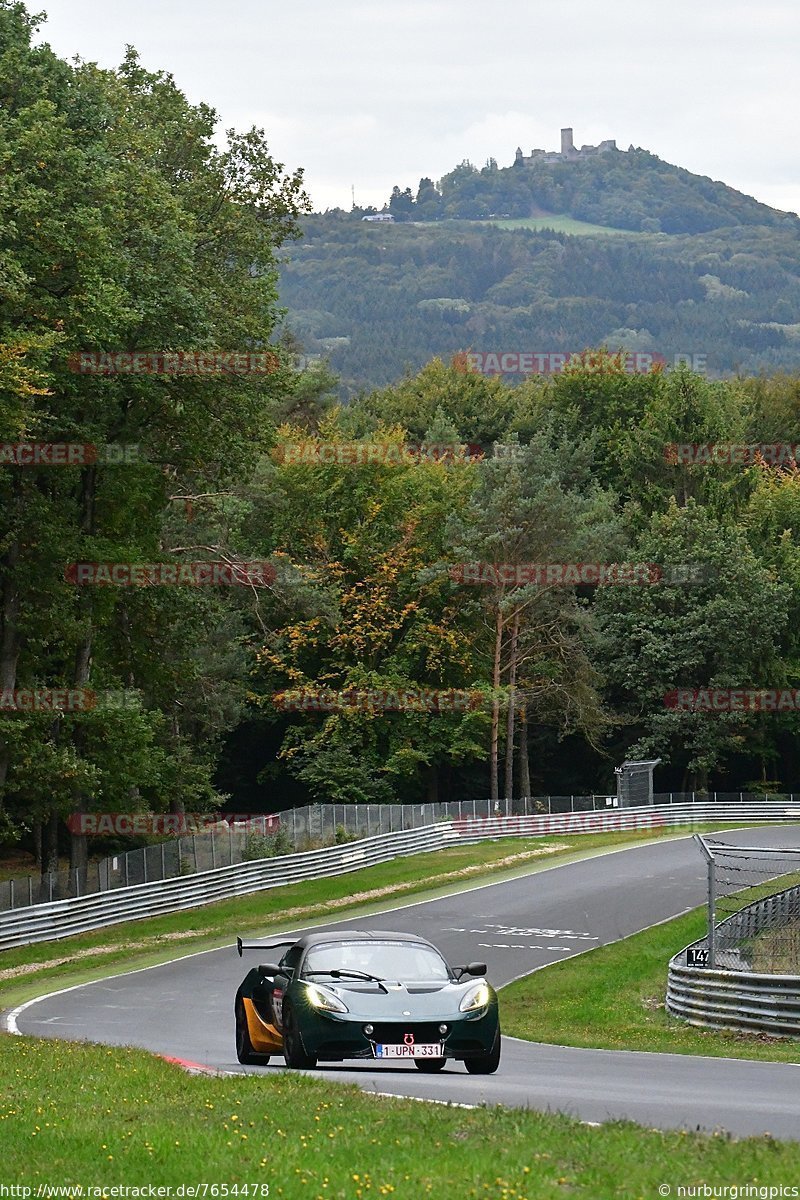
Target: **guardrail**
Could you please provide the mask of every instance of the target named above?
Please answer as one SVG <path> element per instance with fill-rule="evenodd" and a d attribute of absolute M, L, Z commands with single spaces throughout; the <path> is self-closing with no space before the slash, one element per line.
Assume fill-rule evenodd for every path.
<path fill-rule="evenodd" d="M 713 803 L 705 802 L 648 806 L 633 808 L 504 817 L 466 818 L 451 822 L 461 839 L 473 841 L 504 836 L 540 836 L 634 830 L 685 826 L 689 831 L 698 825 L 734 822 L 755 823 L 800 820 L 800 805 L 777 801 L 775 802 Z"/>
<path fill-rule="evenodd" d="M 165 880 L 14 910 L 0 915 L 0 949 L 53 940 L 124 922 L 197 907 L 212 902 L 309 879 L 331 877 L 385 862 L 397 857 L 436 850 L 452 843 L 454 836 L 450 823 L 443 823 L 425 828 L 380 835 L 347 845 L 228 866 L 186 877 Z"/>
<path fill-rule="evenodd" d="M 284 885 L 305 879 L 331 877 L 407 855 L 437 850 L 448 845 L 504 837 L 535 837 L 609 831 L 630 831 L 669 827 L 693 828 L 699 823 L 778 821 L 800 818 L 800 810 L 784 803 L 771 802 L 747 804 L 689 804 L 597 811 L 453 820 L 413 829 L 380 834 L 343 845 L 227 866 L 180 877 L 12 910 L 0 914 L 0 949 L 53 940 L 132 920 L 193 908 L 215 901 Z"/>
<path fill-rule="evenodd" d="M 800 977 L 690 968 L 676 963 L 677 956 L 670 962 L 666 1008 L 669 1013 L 695 1025 L 800 1038 Z"/>
<path fill-rule="evenodd" d="M 459 800 L 404 804 L 317 804 L 219 825 L 127 851 L 122 850 L 84 867 L 0 880 L 0 912 L 186 875 L 259 858 L 253 851 L 253 840 L 260 835 L 275 835 L 295 853 L 372 836 L 452 821 L 600 812 L 614 814 L 615 797 L 595 795 L 551 795 L 498 801 Z M 714 811 L 731 804 L 759 811 L 768 803 L 794 804 L 793 793 L 758 798 L 751 793 L 708 793 L 698 803 L 696 793 L 655 793 L 654 808 L 670 807 L 676 809 L 697 803 L 714 806 Z M 160 814 L 168 822 L 170 814 Z"/>
<path fill-rule="evenodd" d="M 736 951 L 741 961 L 740 967 L 708 968 L 687 966 L 689 949 L 708 949 L 707 935 L 679 951 L 669 962 L 666 1008 L 669 1013 L 695 1025 L 800 1038 L 800 976 L 751 971 L 746 960 Z M 796 920 L 799 886 L 794 886 L 751 903 L 721 922 L 716 928 L 717 955 L 735 952 L 723 949 L 726 941 L 738 942 Z"/>

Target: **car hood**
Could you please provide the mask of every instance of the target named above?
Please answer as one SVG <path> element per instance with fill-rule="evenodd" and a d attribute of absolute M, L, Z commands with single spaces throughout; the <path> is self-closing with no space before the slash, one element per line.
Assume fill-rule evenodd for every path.
<path fill-rule="evenodd" d="M 380 990 L 377 985 L 367 990 L 360 984 L 350 985 L 341 981 L 333 985 L 326 982 L 323 986 L 333 992 L 346 1004 L 350 1017 L 373 1021 L 409 1018 L 416 1020 L 435 1020 L 460 1016 L 459 1004 L 466 991 L 480 980 L 471 979 L 463 984 L 448 983 L 443 985 L 407 985 L 386 980 L 383 985 L 388 991 Z"/>

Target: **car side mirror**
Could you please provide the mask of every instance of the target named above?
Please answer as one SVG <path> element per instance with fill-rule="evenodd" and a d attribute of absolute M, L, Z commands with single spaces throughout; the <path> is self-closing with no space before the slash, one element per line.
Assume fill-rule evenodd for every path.
<path fill-rule="evenodd" d="M 485 963 L 476 962 L 472 962 L 468 964 L 454 967 L 453 971 L 460 977 L 466 974 L 474 976 L 484 976 L 487 971 L 487 967 Z"/>
<path fill-rule="evenodd" d="M 272 976 L 279 974 L 281 972 L 281 968 L 278 964 L 270 963 L 260 964 L 258 969 L 261 973 Z"/>

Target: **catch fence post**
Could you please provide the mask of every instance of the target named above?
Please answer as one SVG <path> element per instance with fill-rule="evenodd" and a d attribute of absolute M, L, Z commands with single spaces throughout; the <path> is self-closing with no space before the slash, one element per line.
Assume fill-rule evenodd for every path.
<path fill-rule="evenodd" d="M 702 835 L 694 835 L 694 839 L 698 844 L 707 859 L 708 881 L 707 915 L 708 929 L 707 939 L 708 943 L 708 969 L 716 969 L 716 928 L 715 924 L 716 890 L 715 864 L 713 856 Z"/>

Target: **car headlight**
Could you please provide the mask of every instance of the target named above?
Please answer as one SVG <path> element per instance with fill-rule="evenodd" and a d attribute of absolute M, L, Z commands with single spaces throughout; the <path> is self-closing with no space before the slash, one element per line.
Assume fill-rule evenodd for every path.
<path fill-rule="evenodd" d="M 477 1010 L 487 1006 L 490 998 L 490 990 L 488 985 L 485 981 L 481 981 L 468 989 L 460 1001 L 459 1008 L 462 1012 Z"/>
<path fill-rule="evenodd" d="M 312 1006 L 319 1009 L 335 1012 L 344 1013 L 349 1011 L 347 1007 L 339 997 L 311 983 L 306 983 L 305 986 L 307 997 Z"/>

